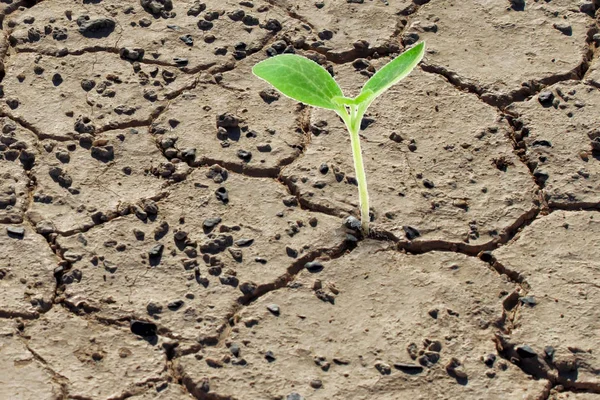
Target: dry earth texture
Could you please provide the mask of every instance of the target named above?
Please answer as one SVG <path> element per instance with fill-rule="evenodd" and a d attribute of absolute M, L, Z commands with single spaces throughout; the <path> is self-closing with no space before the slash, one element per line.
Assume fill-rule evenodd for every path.
<path fill-rule="evenodd" d="M 600 47 L 597 0 L 0 0 L 0 400 L 144 400 L 459 399 L 600 400 Z M 425 39 L 428 53 L 418 69 L 377 101 L 363 122 L 362 137 L 372 201 L 372 233 L 364 238 L 356 230 L 357 194 L 348 135 L 334 113 L 307 108 L 280 95 L 250 73 L 254 63 L 276 54 L 295 53 L 310 57 L 334 74 L 347 94 L 354 95 L 377 69 L 408 47 Z"/>

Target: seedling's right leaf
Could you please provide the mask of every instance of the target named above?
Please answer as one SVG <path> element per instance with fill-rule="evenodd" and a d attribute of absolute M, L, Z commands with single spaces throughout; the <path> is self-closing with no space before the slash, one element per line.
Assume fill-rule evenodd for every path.
<path fill-rule="evenodd" d="M 358 97 L 362 97 L 366 92 L 371 91 L 372 95 L 368 97 L 371 102 L 390 87 L 408 75 L 421 60 L 424 55 L 425 46 L 423 41 L 416 46 L 403 53 L 387 64 L 374 74 L 366 83 L 363 87 L 361 93 Z"/>
<path fill-rule="evenodd" d="M 339 105 L 333 101 L 333 97 L 343 97 L 343 93 L 337 83 L 323 67 L 309 59 L 293 54 L 283 54 L 261 61 L 253 67 L 252 71 L 255 75 L 271 84 L 284 95 L 302 103 L 336 111 L 340 109 Z"/>

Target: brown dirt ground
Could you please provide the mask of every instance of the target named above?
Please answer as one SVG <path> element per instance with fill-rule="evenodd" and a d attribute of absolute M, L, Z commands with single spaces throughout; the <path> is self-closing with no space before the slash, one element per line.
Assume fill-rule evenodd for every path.
<path fill-rule="evenodd" d="M 0 11 L 0 400 L 335 399 L 503 399 L 600 400 L 600 77 L 599 0 L 1 0 Z M 426 39 L 427 56 L 416 70 L 373 105 L 364 122 L 363 145 L 374 218 L 370 237 L 364 238 L 344 224 L 347 216 L 357 216 L 357 193 L 348 137 L 341 122 L 330 112 L 308 108 L 277 94 L 251 74 L 251 66 L 270 55 L 290 51 L 310 57 L 332 71 L 348 95 L 355 95 L 369 76 L 407 46 Z"/>

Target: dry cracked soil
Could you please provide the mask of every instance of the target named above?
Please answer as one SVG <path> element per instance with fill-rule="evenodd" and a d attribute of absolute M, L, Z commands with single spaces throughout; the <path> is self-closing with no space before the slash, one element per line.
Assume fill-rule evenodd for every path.
<path fill-rule="evenodd" d="M 146 400 L 459 399 L 600 400 L 600 10 L 597 0 L 0 0 L 0 400 Z M 363 120 L 361 133 L 372 202 L 372 229 L 367 238 L 356 231 L 357 191 L 348 136 L 341 121 L 332 113 L 308 108 L 281 95 L 250 73 L 254 63 L 281 53 L 300 53 L 327 68 L 349 96 L 390 59 L 421 40 L 427 41 L 426 57 L 413 73 L 379 99 Z"/>

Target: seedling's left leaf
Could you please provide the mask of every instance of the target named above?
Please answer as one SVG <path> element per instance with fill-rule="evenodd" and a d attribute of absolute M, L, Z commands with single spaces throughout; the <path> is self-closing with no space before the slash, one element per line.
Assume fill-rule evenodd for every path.
<path fill-rule="evenodd" d="M 414 47 L 403 53 L 387 64 L 378 71 L 366 82 L 361 91 L 360 97 L 369 91 L 373 92 L 368 98 L 369 103 L 393 85 L 408 75 L 421 60 L 424 56 L 425 44 L 422 42 Z"/>
<path fill-rule="evenodd" d="M 255 65 L 252 70 L 255 75 L 271 84 L 283 94 L 295 100 L 309 105 L 336 111 L 340 109 L 339 105 L 333 101 L 333 97 L 343 97 L 343 93 L 337 83 L 323 67 L 309 59 L 293 54 L 283 54 L 265 60 Z"/>

